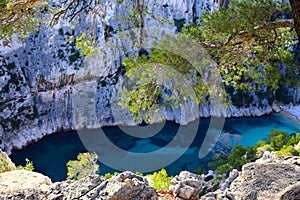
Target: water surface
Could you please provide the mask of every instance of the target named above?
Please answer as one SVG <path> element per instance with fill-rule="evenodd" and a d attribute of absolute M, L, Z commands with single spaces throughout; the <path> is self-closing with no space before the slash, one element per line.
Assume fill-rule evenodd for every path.
<path fill-rule="evenodd" d="M 76 132 L 70 132 L 66 133 L 59 133 L 44 137 L 39 141 L 29 145 L 21 150 L 13 150 L 11 157 L 14 162 L 18 165 L 24 165 L 25 158 L 29 158 L 33 163 L 36 171 L 49 176 L 54 181 L 60 181 L 65 179 L 67 171 L 66 166 L 67 161 L 75 159 L 78 153 L 87 151 Z M 293 133 L 300 132 L 300 128 L 299 124 L 288 116 L 276 114 L 260 117 L 248 117 L 227 119 L 222 131 L 223 133 L 219 140 L 225 145 L 230 145 L 241 144 L 245 146 L 255 145 L 258 141 L 263 139 L 273 129 L 285 131 L 289 133 Z M 125 133 L 118 127 L 104 127 L 103 129 L 107 137 L 115 144 L 122 148 L 132 152 L 149 152 L 157 150 L 170 142 L 176 133 L 179 126 L 172 122 L 166 122 L 165 126 L 159 133 L 152 137 L 140 139 L 130 136 Z M 198 157 L 199 149 L 207 131 L 210 119 L 201 119 L 197 127 L 190 127 L 194 129 L 198 128 L 197 135 L 193 143 L 185 153 L 180 158 L 170 165 L 166 167 L 167 172 L 172 175 L 176 175 L 179 171 L 184 170 L 194 171 L 200 166 L 204 166 L 209 158 L 199 159 Z M 100 166 L 100 174 L 110 173 L 115 171 L 115 169 L 110 168 L 99 162 Z"/>

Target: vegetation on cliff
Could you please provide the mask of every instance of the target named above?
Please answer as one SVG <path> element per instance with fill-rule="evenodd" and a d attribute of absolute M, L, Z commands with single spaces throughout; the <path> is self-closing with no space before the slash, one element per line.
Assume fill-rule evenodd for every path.
<path fill-rule="evenodd" d="M 93 153 L 85 152 L 87 153 L 81 153 L 78 155 L 76 160 L 72 160 L 68 161 L 66 165 L 67 167 L 67 179 L 72 179 L 79 180 L 87 176 L 96 174 L 97 173 L 99 169 L 99 165 L 96 163 L 98 158 L 97 154 Z"/>
<path fill-rule="evenodd" d="M 0 151 L 0 173 L 16 170 L 22 170 L 33 171 L 34 169 L 33 163 L 28 159 L 24 160 L 26 161 L 26 165 L 24 166 L 15 166 L 15 164 L 10 161 L 6 156 L 3 156 L 1 150 Z"/>
<path fill-rule="evenodd" d="M 266 0 L 258 0 L 242 1 L 232 0 L 225 6 L 211 13 L 207 12 L 201 18 L 201 24 L 194 23 L 182 29 L 183 22 L 178 29 L 192 38 L 205 48 L 218 64 L 219 69 L 232 100 L 237 99 L 235 103 L 244 105 L 252 101 L 248 94 L 254 91 L 260 94 L 259 99 L 267 99 L 270 105 L 275 100 L 290 102 L 291 98 L 281 98 L 287 86 L 296 86 L 299 69 L 299 65 L 296 58 L 290 49 L 291 45 L 295 45 L 300 37 L 300 14 L 298 1 L 290 0 L 290 4 L 285 4 L 280 1 Z M 14 32 L 24 36 L 30 31 L 39 32 L 42 23 L 53 25 L 60 19 L 64 19 L 76 24 L 75 20 L 88 16 L 93 20 L 97 18 L 104 2 L 98 0 L 78 1 L 64 1 L 57 3 L 40 0 L 0 0 L 0 10 L 3 14 L 0 18 L 0 39 L 9 38 Z M 158 109 L 156 105 L 161 103 L 170 108 L 177 108 L 180 94 L 176 96 L 177 88 L 172 93 L 171 89 L 162 87 L 160 83 L 152 77 L 142 76 L 138 79 L 149 79 L 146 84 L 142 81 L 130 90 L 124 92 L 121 104 L 132 112 L 135 118 L 142 116 L 148 117 L 145 113 L 152 115 Z M 124 61 L 128 76 L 134 80 L 137 78 L 135 73 L 130 73 L 134 67 L 151 63 L 158 63 L 162 65 L 172 66 L 175 70 L 186 76 L 191 75 L 193 68 L 189 62 L 169 52 L 154 49 L 149 55 L 143 55 L 138 58 L 128 59 Z M 131 22 L 132 27 L 144 27 L 144 16 L 153 14 L 145 6 L 148 1 L 142 0 L 129 1 L 130 9 L 119 19 L 124 23 Z M 91 50 L 90 46 L 95 46 L 97 35 L 83 32 L 73 40 L 81 50 L 82 54 L 89 54 Z M 197 74 L 192 88 L 196 94 L 194 100 L 198 103 L 206 102 L 208 96 L 207 89 L 202 77 Z M 240 101 L 238 97 L 243 95 L 250 99 Z M 77 53 L 70 57 L 70 61 L 81 55 Z M 191 95 L 188 93 L 181 93 L 184 99 Z M 171 91 L 171 95 L 163 96 Z M 70 28 L 77 29 L 73 24 Z M 116 4 L 123 4 L 122 0 Z M 7 45 L 8 40 L 2 43 Z M 179 23 L 175 20 L 175 26 Z M 105 38 L 111 36 L 106 34 Z M 146 53 L 141 50 L 141 54 Z M 150 74 L 148 70 L 144 72 Z"/>
<path fill-rule="evenodd" d="M 218 68 L 229 96 L 229 102 L 235 105 L 246 106 L 254 100 L 249 97 L 250 93 L 254 92 L 258 95 L 260 99 L 267 99 L 270 105 L 276 100 L 286 103 L 290 103 L 288 99 L 281 98 L 281 93 L 287 93 L 286 88 L 291 88 L 299 85 L 298 79 L 298 75 L 300 67 L 298 57 L 298 51 L 294 49 L 297 45 L 298 40 L 297 29 L 291 16 L 297 10 L 288 4 L 270 0 L 257 0 L 243 1 L 231 0 L 228 8 L 222 8 L 213 12 L 206 12 L 200 17 L 201 25 L 195 23 L 183 28 L 181 32 L 199 43 L 217 63 Z M 129 109 L 136 118 L 141 117 L 148 118 L 147 113 L 151 115 L 162 101 L 168 107 L 177 108 L 176 100 L 180 102 L 179 94 L 184 98 L 188 98 L 191 94 L 185 94 L 176 87 L 171 89 L 161 86 L 156 74 L 150 74 L 145 66 L 169 66 L 187 78 L 195 80 L 192 85 L 197 97 L 193 99 L 198 103 L 205 102 L 209 96 L 208 92 L 208 86 L 203 82 L 204 78 L 199 73 L 195 73 L 195 67 L 187 60 L 165 50 L 154 49 L 148 54 L 142 53 L 142 55 L 127 58 L 123 62 L 126 69 L 126 74 L 136 85 L 123 93 L 121 105 Z M 142 73 L 137 74 L 135 69 L 141 69 L 141 65 L 148 72 L 144 74 Z M 172 39 L 168 37 L 162 44 L 169 42 Z M 174 52 L 181 51 L 178 47 Z M 182 82 L 177 85 L 184 85 Z M 242 99 L 235 96 L 242 96 Z M 169 96 L 164 95 L 171 93 Z"/>

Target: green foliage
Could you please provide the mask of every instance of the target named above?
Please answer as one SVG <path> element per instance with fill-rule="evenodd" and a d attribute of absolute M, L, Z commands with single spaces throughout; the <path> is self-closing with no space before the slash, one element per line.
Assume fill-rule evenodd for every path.
<path fill-rule="evenodd" d="M 139 66 L 139 63 L 143 63 L 147 57 L 142 56 L 137 58 L 136 62 L 130 62 L 132 58 L 128 58 L 123 61 L 123 65 L 126 67 L 127 71 L 126 75 L 131 78 L 133 82 L 136 82 L 136 85 L 133 85 L 131 90 L 124 89 L 122 92 L 122 100 L 119 105 L 126 108 L 131 111 L 135 120 L 139 120 L 139 118 L 143 116 L 148 123 L 151 119 L 150 117 L 156 114 L 159 110 L 159 98 L 162 94 L 161 86 L 157 82 L 157 78 L 152 75 L 157 75 L 154 73 L 150 73 L 151 69 L 149 66 L 149 68 L 145 67 L 143 71 L 139 72 L 135 68 Z"/>
<path fill-rule="evenodd" d="M 284 145 L 280 150 L 275 153 L 275 155 L 280 156 L 280 155 L 291 156 L 298 156 L 299 154 L 299 152 L 292 146 Z"/>
<path fill-rule="evenodd" d="M 18 33 L 22 38 L 30 33 L 38 32 L 39 30 L 38 24 L 42 22 L 46 23 L 45 16 L 47 16 L 43 14 L 46 10 L 49 11 L 53 9 L 48 5 L 48 1 L 40 0 L 33 1 L 25 0 L 15 1 L 17 0 L 0 0 L 0 9 L 1 13 L 0 20 L 0 39 L 5 39 L 11 37 L 13 33 Z"/>
<path fill-rule="evenodd" d="M 266 147 L 268 147 L 275 152 L 276 155 L 282 155 L 297 156 L 299 155 L 299 151 L 294 148 L 295 145 L 299 143 L 300 139 L 300 135 L 298 134 L 289 134 L 286 132 L 275 130 L 274 130 L 266 136 L 268 136 L 269 137 L 263 140 L 265 140 L 267 144 Z"/>
<path fill-rule="evenodd" d="M 16 167 L 7 161 L 5 158 L 0 155 L 0 173 L 1 173 L 9 171 L 16 170 Z"/>
<path fill-rule="evenodd" d="M 87 33 L 81 33 L 81 35 L 75 39 L 76 47 L 81 49 L 80 54 L 82 56 L 87 56 L 92 54 L 95 50 L 94 45 L 95 47 L 95 41 L 90 38 L 85 34 Z M 79 58 L 79 55 L 78 56 Z"/>
<path fill-rule="evenodd" d="M 233 169 L 234 169 L 232 166 L 226 163 L 226 164 L 221 165 L 216 168 L 215 173 L 219 175 L 219 176 L 223 176 L 227 177 L 232 170 Z"/>
<path fill-rule="evenodd" d="M 203 167 L 199 167 L 195 169 L 194 172 L 195 173 L 200 175 L 205 174 L 207 174 L 207 172 Z"/>
<path fill-rule="evenodd" d="M 277 130 L 272 130 L 267 136 L 269 137 L 264 139 L 268 145 L 269 143 L 271 147 L 276 151 L 280 150 L 285 144 L 289 141 L 290 137 L 289 133 Z"/>
<path fill-rule="evenodd" d="M 0 156 L 0 173 L 16 170 L 22 170 L 33 171 L 34 169 L 33 163 L 30 160 L 26 158 L 25 161 L 26 161 L 26 165 L 25 166 L 21 166 L 21 165 L 16 167 L 13 163 L 8 162 L 5 157 L 1 156 L 1 153 Z"/>
<path fill-rule="evenodd" d="M 143 173 L 139 172 L 136 172 L 136 175 L 143 176 Z"/>
<path fill-rule="evenodd" d="M 24 166 L 17 166 L 17 170 L 22 170 L 33 171 L 34 169 L 33 162 L 26 158 L 25 161 L 26 161 L 26 165 Z"/>
<path fill-rule="evenodd" d="M 119 105 L 130 110 L 136 120 L 142 117 L 149 123 L 151 120 L 151 116 L 155 115 L 160 110 L 162 106 L 175 110 L 184 102 L 188 99 L 192 100 L 198 103 L 205 103 L 208 93 L 208 89 L 200 73 L 196 73 L 197 69 L 194 68 L 199 66 L 194 66 L 185 59 L 189 59 L 189 57 L 185 58 L 178 56 L 176 52 L 187 50 L 192 51 L 191 47 L 186 47 L 188 38 L 183 36 L 175 38 L 166 36 L 166 38 L 160 43 L 160 47 L 157 49 L 153 49 L 149 57 L 144 55 L 140 56 L 132 56 L 124 59 L 123 64 L 125 67 L 126 71 L 125 75 L 129 78 L 132 84 L 127 88 L 123 90 L 121 98 L 122 100 Z M 172 53 L 168 50 L 161 50 L 167 48 L 172 49 Z M 200 71 L 204 69 L 199 69 Z"/>
<path fill-rule="evenodd" d="M 109 179 L 118 174 L 120 173 L 116 172 L 112 173 L 114 174 L 111 173 L 107 173 L 103 176 L 107 179 Z"/>
<path fill-rule="evenodd" d="M 255 0 L 243 1 L 232 0 L 228 9 L 222 8 L 218 11 L 212 12 L 207 12 L 201 16 L 201 20 L 202 26 L 194 25 L 184 28 L 183 32 L 191 36 L 200 42 L 218 62 L 221 74 L 225 77 L 224 82 L 228 86 L 232 85 L 235 88 L 243 91 L 254 90 L 257 88 L 248 85 L 249 83 L 264 84 L 276 90 L 280 84 L 281 76 L 278 69 L 278 65 L 285 64 L 291 67 L 299 69 L 299 66 L 293 66 L 293 54 L 288 50 L 288 46 L 295 43 L 296 33 L 288 27 L 281 25 L 276 17 L 281 14 L 290 10 L 289 6 L 278 1 L 268 0 Z M 288 81 L 293 81 L 296 75 L 291 73 Z"/>
<path fill-rule="evenodd" d="M 67 175 L 67 179 L 73 179 L 78 180 L 90 175 L 96 174 L 99 169 L 99 165 L 97 164 L 96 164 L 98 156 L 94 153 L 90 153 L 88 152 L 86 153 L 81 153 L 77 156 L 77 160 L 71 160 L 67 162 L 67 171 L 68 169 Z"/>
<path fill-rule="evenodd" d="M 153 180 L 153 184 L 154 188 L 158 191 L 166 190 L 168 188 L 173 177 L 168 175 L 165 169 L 161 169 L 161 170 L 152 174 L 146 175 L 149 177 Z"/>
<path fill-rule="evenodd" d="M 225 155 L 217 154 L 213 156 L 212 160 L 213 161 L 208 163 L 208 167 L 212 168 L 212 169 L 216 170 L 216 173 L 222 176 L 224 175 L 227 176 L 232 169 L 236 169 L 241 170 L 241 167 L 245 164 L 249 162 L 255 161 L 257 159 L 256 152 L 256 148 L 254 147 L 243 148 L 242 145 L 238 145 L 234 147 L 229 155 Z"/>
<path fill-rule="evenodd" d="M 259 141 L 256 145 L 245 148 L 240 145 L 234 147 L 229 155 L 225 155 L 217 154 L 212 157 L 212 161 L 208 163 L 208 167 L 214 170 L 221 177 L 226 177 L 232 169 L 236 169 L 240 170 L 243 165 L 247 163 L 252 162 L 261 157 L 265 151 L 275 151 L 275 155 L 296 156 L 300 155 L 300 149 L 295 149 L 295 145 L 297 145 L 300 141 L 300 134 L 288 134 L 287 132 L 276 130 L 272 130 L 263 141 Z"/>

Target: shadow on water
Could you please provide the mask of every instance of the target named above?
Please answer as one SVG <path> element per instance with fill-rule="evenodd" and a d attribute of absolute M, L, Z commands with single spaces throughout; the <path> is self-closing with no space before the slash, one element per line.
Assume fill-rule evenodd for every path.
<path fill-rule="evenodd" d="M 66 179 L 67 170 L 66 165 L 67 161 L 76 159 L 78 153 L 87 151 L 76 132 L 70 132 L 66 133 L 59 133 L 47 136 L 40 140 L 27 146 L 21 150 L 13 150 L 11 157 L 13 161 L 18 165 L 25 165 L 25 158 L 30 159 L 33 163 L 36 171 L 48 176 L 54 181 L 61 181 Z M 279 115 L 270 115 L 262 117 L 240 118 L 227 119 L 222 132 L 232 135 L 239 136 L 238 144 L 242 144 L 244 146 L 248 146 L 256 144 L 258 140 L 263 139 L 271 130 L 276 129 L 289 132 L 290 133 L 299 132 L 300 128 L 292 121 Z M 118 127 L 104 127 L 103 129 L 107 137 L 116 145 L 125 150 L 138 153 L 155 151 L 168 144 L 177 133 L 179 126 L 173 122 L 167 122 L 160 132 L 153 136 L 148 138 L 138 138 L 128 135 Z M 194 171 L 200 166 L 204 166 L 209 158 L 207 157 L 201 160 L 198 157 L 199 149 L 202 143 L 208 128 L 210 119 L 201 119 L 199 123 L 197 135 L 189 149 L 178 159 L 165 168 L 170 175 L 176 175 L 179 171 L 184 170 Z M 100 174 L 113 173 L 115 170 L 99 162 L 100 166 Z M 226 136 L 225 134 L 221 137 L 222 141 Z"/>

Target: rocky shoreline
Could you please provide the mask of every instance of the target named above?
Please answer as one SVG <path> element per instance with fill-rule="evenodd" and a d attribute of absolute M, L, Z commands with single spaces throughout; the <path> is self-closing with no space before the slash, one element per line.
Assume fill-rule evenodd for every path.
<path fill-rule="evenodd" d="M 5 133 L 2 133 L 2 138 L 0 134 L 2 142 L 1 148 L 10 155 L 12 148 L 20 149 L 29 144 L 43 138 L 44 136 L 56 133 L 63 132 L 67 132 L 76 130 L 73 124 L 73 120 L 69 117 L 69 123 L 64 116 L 53 119 L 48 119 L 44 117 L 32 121 L 31 123 L 21 127 L 17 131 Z M 268 106 L 264 108 L 251 107 L 249 108 L 238 108 L 234 106 L 229 107 L 226 111 L 213 112 L 215 111 L 209 108 L 209 105 L 199 106 L 199 112 L 200 116 L 193 114 L 198 112 L 194 112 L 189 113 L 189 117 L 182 121 L 178 121 L 181 119 L 176 119 L 176 114 L 166 111 L 164 113 L 165 119 L 170 121 L 174 121 L 179 124 L 185 125 L 201 117 L 206 118 L 212 116 L 218 116 L 220 113 L 227 118 L 234 117 L 250 117 L 261 116 L 269 114 L 276 112 L 280 112 L 284 111 L 289 112 L 293 109 L 290 104 L 286 106 L 273 104 L 273 106 Z M 112 117 L 110 121 L 104 120 L 103 119 L 102 123 L 97 121 L 95 124 L 92 124 L 93 128 L 100 128 L 104 126 L 114 126 L 123 125 L 134 126 L 140 123 L 133 120 L 130 115 L 126 117 L 128 118 L 123 118 L 122 121 L 114 121 Z M 188 111 L 185 111 L 184 115 L 188 116 Z"/>
<path fill-rule="evenodd" d="M 282 111 L 284 113 L 290 116 L 291 116 L 300 123 L 300 106 L 298 105 L 299 106 L 294 106 L 286 109 Z"/>

